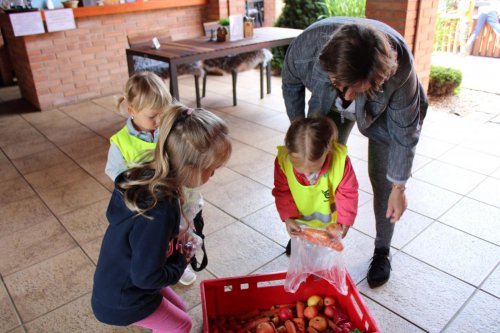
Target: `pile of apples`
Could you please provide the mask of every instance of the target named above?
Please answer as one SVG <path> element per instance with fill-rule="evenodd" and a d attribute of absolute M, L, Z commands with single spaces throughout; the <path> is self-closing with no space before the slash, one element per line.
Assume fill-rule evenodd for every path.
<path fill-rule="evenodd" d="M 285 304 L 273 306 L 267 310 L 255 310 L 239 316 L 221 317 L 214 318 L 210 320 L 210 332 L 213 333 L 357 333 L 363 332 L 354 328 L 347 315 L 336 303 L 335 298 L 330 296 L 323 297 L 316 295 L 312 295 L 305 301 L 298 301 L 292 304 Z"/>

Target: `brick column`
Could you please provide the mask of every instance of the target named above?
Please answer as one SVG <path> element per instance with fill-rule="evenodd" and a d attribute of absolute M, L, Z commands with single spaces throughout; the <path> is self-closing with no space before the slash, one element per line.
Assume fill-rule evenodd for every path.
<path fill-rule="evenodd" d="M 384 22 L 392 27 L 400 33 L 405 39 L 412 50 L 418 75 L 425 88 L 428 86 L 435 25 L 439 0 L 367 0 L 366 5 L 366 17 Z"/>

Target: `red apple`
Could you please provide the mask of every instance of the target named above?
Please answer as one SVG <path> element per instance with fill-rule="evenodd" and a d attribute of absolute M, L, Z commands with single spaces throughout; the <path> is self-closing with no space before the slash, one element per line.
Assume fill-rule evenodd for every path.
<path fill-rule="evenodd" d="M 319 312 L 318 307 L 316 306 L 309 306 L 304 309 L 304 317 L 305 317 L 310 320 L 315 317 L 318 316 Z"/>
<path fill-rule="evenodd" d="M 323 300 L 324 306 L 332 305 L 336 305 L 334 304 L 336 303 L 334 298 L 330 296 L 325 296 Z"/>
<path fill-rule="evenodd" d="M 336 314 L 336 310 L 335 310 L 334 306 L 330 305 L 327 306 L 326 305 L 323 311 L 323 312 L 327 317 L 334 318 L 335 314 Z"/>
<path fill-rule="evenodd" d="M 323 305 L 323 299 L 321 296 L 315 295 L 311 295 L 307 300 L 307 305 L 310 306 L 316 306 L 319 308 L 321 308 Z"/>
<path fill-rule="evenodd" d="M 327 321 L 324 317 L 320 316 L 316 316 L 309 321 L 309 327 L 313 327 L 315 329 L 319 332 L 322 332 L 326 330 L 328 326 L 328 322 Z"/>
<path fill-rule="evenodd" d="M 278 316 L 280 319 L 280 320 L 284 322 L 284 321 L 294 318 L 292 310 L 289 308 L 283 307 L 285 308 L 281 308 L 278 312 Z"/>

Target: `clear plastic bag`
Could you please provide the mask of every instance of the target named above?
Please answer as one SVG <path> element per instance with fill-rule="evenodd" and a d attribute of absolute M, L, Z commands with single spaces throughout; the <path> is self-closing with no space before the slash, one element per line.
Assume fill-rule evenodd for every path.
<path fill-rule="evenodd" d="M 340 294 L 347 295 L 346 269 L 343 257 L 343 252 L 335 250 L 329 247 L 314 244 L 300 237 L 294 236 L 291 239 L 291 253 L 287 275 L 285 280 L 284 287 L 287 292 L 295 293 L 299 287 L 301 283 L 305 281 L 311 273 L 327 281 L 335 287 Z M 336 241 L 341 242 L 340 238 Z"/>
<path fill-rule="evenodd" d="M 202 249 L 203 239 L 195 233 L 193 229 L 189 229 L 179 235 L 178 240 L 178 250 L 183 254 L 189 262 L 193 256 L 194 257 L 198 251 Z"/>

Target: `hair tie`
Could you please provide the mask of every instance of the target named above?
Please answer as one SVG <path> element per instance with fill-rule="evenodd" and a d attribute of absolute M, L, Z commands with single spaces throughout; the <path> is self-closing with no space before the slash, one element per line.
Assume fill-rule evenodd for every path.
<path fill-rule="evenodd" d="M 194 109 L 192 108 L 187 108 L 185 111 L 187 115 L 191 115 L 194 111 Z"/>

